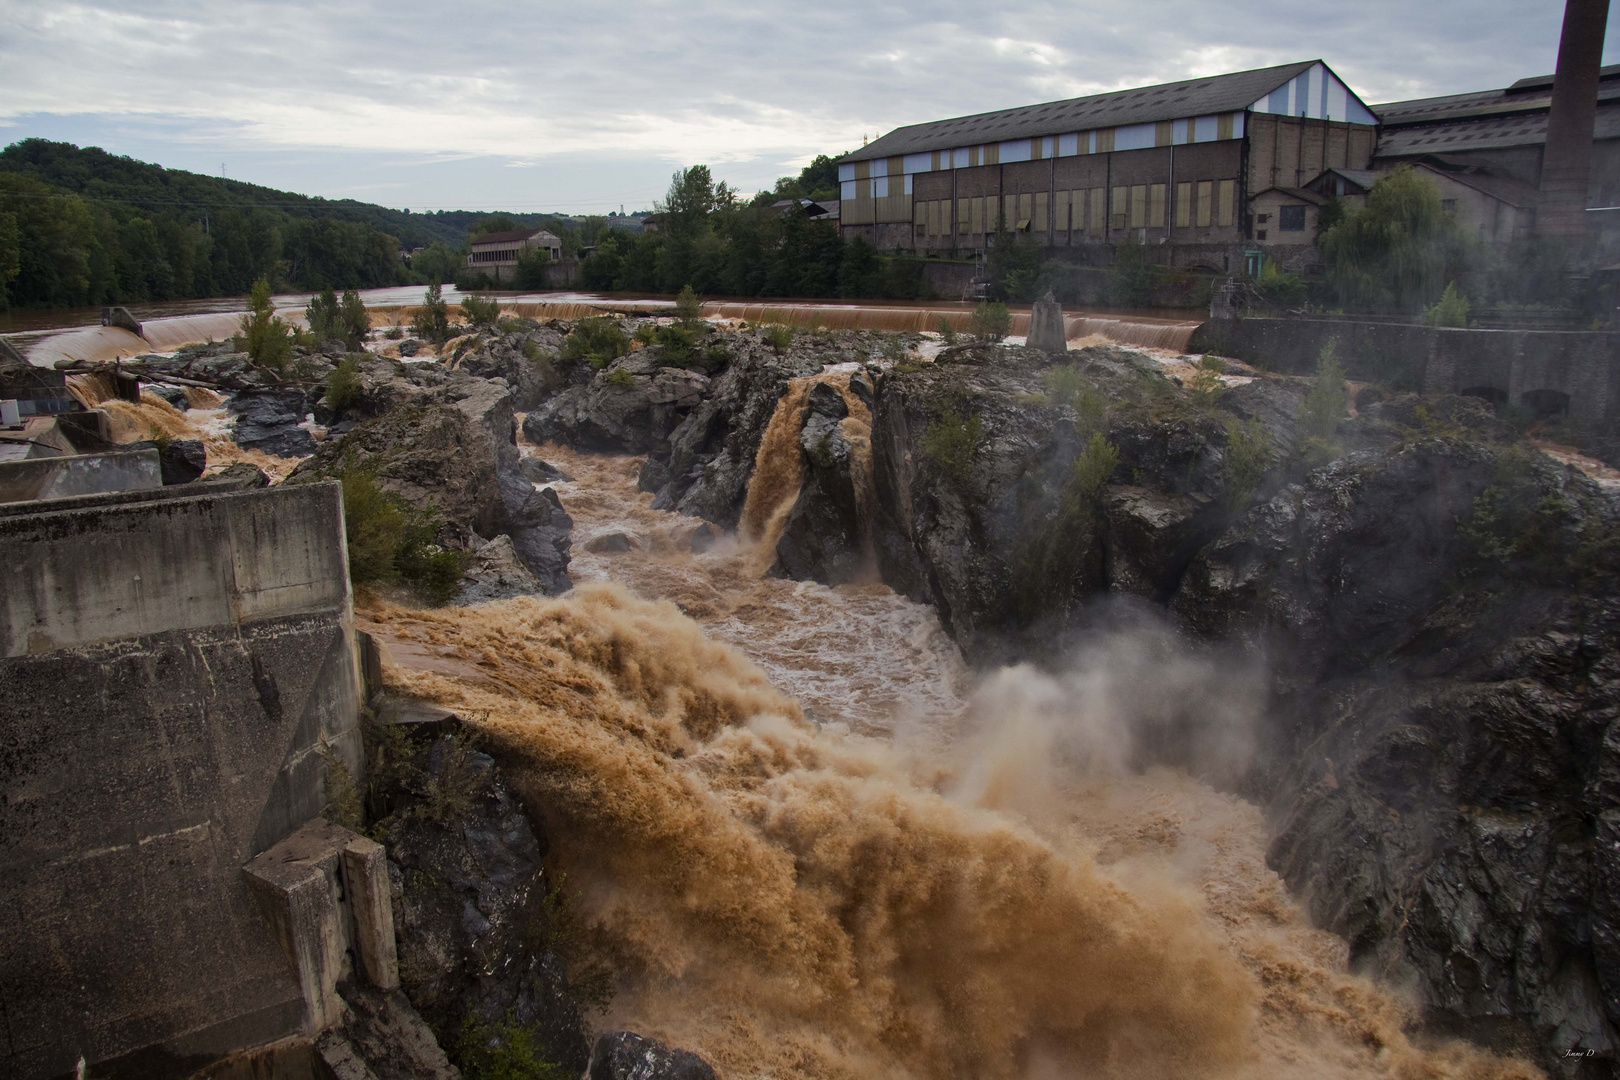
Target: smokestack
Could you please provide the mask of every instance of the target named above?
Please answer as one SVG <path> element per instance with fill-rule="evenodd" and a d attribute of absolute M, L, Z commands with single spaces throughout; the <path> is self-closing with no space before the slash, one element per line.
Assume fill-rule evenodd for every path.
<path fill-rule="evenodd" d="M 1568 0 L 1561 34 L 1541 174 L 1535 231 L 1541 235 L 1583 238 L 1586 231 L 1586 211 L 1600 66 L 1610 0 Z"/>

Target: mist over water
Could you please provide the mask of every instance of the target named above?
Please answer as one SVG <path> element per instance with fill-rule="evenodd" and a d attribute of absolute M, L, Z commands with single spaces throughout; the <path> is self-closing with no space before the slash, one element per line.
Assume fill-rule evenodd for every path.
<path fill-rule="evenodd" d="M 502 757 L 515 788 L 549 824 L 552 870 L 566 874 L 592 930 L 586 951 L 619 972 L 619 991 L 601 1027 L 627 1027 L 700 1052 L 728 1078 L 991 1078 L 1304 1077 L 1507 1078 L 1540 1074 L 1459 1045 L 1419 1048 L 1401 1031 L 1410 1014 L 1392 994 L 1346 972 L 1343 941 L 1311 929 L 1264 862 L 1265 826 L 1259 809 L 1220 789 L 1243 769 L 1262 697 L 1264 671 L 1192 650 L 1150 619 L 1126 619 L 1081 647 L 1068 670 L 1050 675 L 1024 665 L 971 677 L 931 612 L 875 584 L 833 587 L 761 577 L 767 557 L 730 537 L 701 555 L 690 551 L 695 520 L 650 509 L 651 495 L 635 491 L 637 459 L 538 448 L 575 480 L 555 485 L 575 520 L 574 594 L 420 613 L 368 600 L 360 613 L 396 650 L 460 658 L 436 671 L 388 667 L 392 684 L 470 715 Z M 774 485 L 773 509 L 795 489 L 763 449 L 757 483 Z M 632 537 L 631 551 L 593 555 L 583 545 L 608 530 Z"/>

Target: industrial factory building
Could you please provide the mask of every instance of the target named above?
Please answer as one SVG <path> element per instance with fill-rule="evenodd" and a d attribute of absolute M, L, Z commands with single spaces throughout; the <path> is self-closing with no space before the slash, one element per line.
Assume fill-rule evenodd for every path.
<path fill-rule="evenodd" d="M 1047 103 L 899 128 L 840 161 L 840 225 L 845 234 L 863 236 L 879 248 L 929 254 L 967 254 L 984 249 L 998 228 L 1031 232 L 1048 248 L 1073 248 L 1077 262 L 1106 263 L 1114 245 L 1133 241 L 1167 248 L 1161 263 L 1255 273 L 1264 248 L 1287 265 L 1312 258 L 1315 211 L 1326 199 L 1303 186 L 1330 169 L 1365 171 L 1374 157 L 1378 117 L 1320 60 Z"/>

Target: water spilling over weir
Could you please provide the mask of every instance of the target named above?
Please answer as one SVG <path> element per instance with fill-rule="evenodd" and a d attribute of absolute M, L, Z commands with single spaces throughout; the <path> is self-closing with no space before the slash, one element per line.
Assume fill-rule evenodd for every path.
<path fill-rule="evenodd" d="M 1539 1073 L 1458 1045 L 1420 1049 L 1401 1030 L 1410 1016 L 1396 997 L 1345 972 L 1345 943 L 1311 928 L 1264 862 L 1265 826 L 1258 808 L 1169 769 L 1139 773 L 1121 765 L 1113 732 L 1133 714 L 1144 680 L 1199 701 L 1225 683 L 1191 657 L 1163 664 L 1142 641 L 1121 637 L 1058 677 L 1014 667 L 974 683 L 930 610 L 874 584 L 830 587 L 763 576 L 782 509 L 798 490 L 798 439 L 814 378 L 790 385 L 760 446 L 742 536 L 693 552 L 694 519 L 652 509 L 633 458 L 529 447 L 574 478 L 554 485 L 575 521 L 575 594 L 422 613 L 372 601 L 360 614 L 396 653 L 437 659 L 387 671 L 393 686 L 474 716 L 522 795 L 550 826 L 553 868 L 566 874 L 590 927 L 587 949 L 621 975 L 604 1027 L 626 1026 L 702 1053 L 729 1078 L 1250 1078 L 1529 1078 Z M 630 541 L 591 552 L 590 540 L 613 531 Z"/>

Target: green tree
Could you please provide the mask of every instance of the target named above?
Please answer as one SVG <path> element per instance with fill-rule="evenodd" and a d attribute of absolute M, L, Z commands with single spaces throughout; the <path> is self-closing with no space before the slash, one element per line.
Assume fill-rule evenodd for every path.
<path fill-rule="evenodd" d="M 499 319 L 499 302 L 492 296 L 467 295 L 461 300 L 460 307 L 464 320 L 470 325 L 478 329 L 493 331 Z"/>
<path fill-rule="evenodd" d="M 328 340 L 344 340 L 343 322 L 338 298 L 334 290 L 329 287 L 312 297 L 305 311 L 307 328 L 316 343 L 323 343 Z"/>
<path fill-rule="evenodd" d="M 449 323 L 448 306 L 442 298 L 442 290 L 439 283 L 431 283 L 426 290 L 423 303 L 417 312 L 412 322 L 411 331 L 415 337 L 431 342 L 437 345 L 442 344 L 449 339 Z"/>
<path fill-rule="evenodd" d="M 1337 358 L 1337 343 L 1331 340 L 1320 351 L 1316 373 L 1301 406 L 1297 422 L 1296 450 L 1306 464 L 1319 465 L 1331 460 L 1337 452 L 1336 430 L 1347 412 L 1349 397 L 1344 371 Z"/>
<path fill-rule="evenodd" d="M 1447 282 L 1456 279 L 1472 252 L 1455 214 L 1443 208 L 1439 189 L 1433 181 L 1404 166 L 1387 174 L 1370 188 L 1365 206 L 1347 214 L 1342 222 L 1323 232 L 1319 240 L 1328 279 L 1346 307 L 1368 310 L 1421 312 L 1439 299 Z"/>
<path fill-rule="evenodd" d="M 1004 303 L 995 301 L 979 303 L 970 319 L 970 328 L 974 334 L 983 340 L 991 342 L 999 342 L 1005 338 L 1010 331 L 1012 319 L 1010 311 Z"/>
<path fill-rule="evenodd" d="M 1425 311 L 1423 319 L 1425 324 L 1438 327 L 1467 327 L 1470 311 L 1470 302 L 1466 296 L 1458 292 L 1455 282 L 1450 282 L 1437 302 Z"/>
<path fill-rule="evenodd" d="M 1109 303 L 1122 307 L 1145 307 L 1153 304 L 1152 288 L 1157 276 L 1157 269 L 1148 257 L 1144 245 L 1131 241 L 1116 246 L 1107 286 Z"/>
<path fill-rule="evenodd" d="M 346 346 L 351 351 L 358 351 L 369 334 L 372 327 L 371 318 L 356 290 L 350 289 L 343 293 L 339 308 L 339 312 Z"/>
<path fill-rule="evenodd" d="M 1047 275 L 1039 244 L 1031 234 L 1024 232 L 1008 231 L 1003 223 L 996 232 L 986 259 L 986 267 L 993 293 L 1001 299 L 1016 302 L 1031 302 L 1044 291 Z"/>
<path fill-rule="evenodd" d="M 463 264 L 463 258 L 444 241 L 436 241 L 417 253 L 411 258 L 411 270 L 421 284 L 441 284 L 454 280 L 455 271 Z"/>
<path fill-rule="evenodd" d="M 254 364 L 280 375 L 284 370 L 291 357 L 293 341 L 289 325 L 274 314 L 269 281 L 262 277 L 254 283 L 250 299 L 250 311 L 240 319 L 241 331 L 237 339 L 237 347 L 247 353 Z"/>

